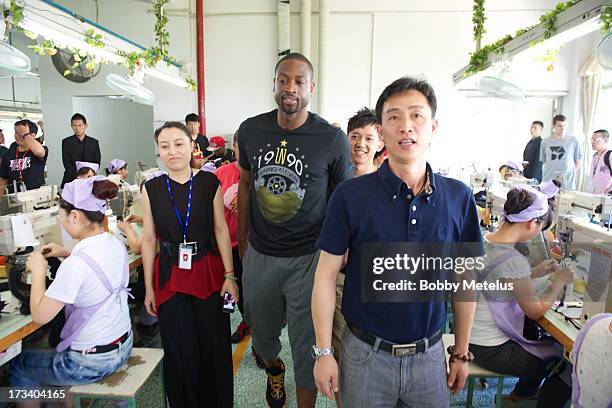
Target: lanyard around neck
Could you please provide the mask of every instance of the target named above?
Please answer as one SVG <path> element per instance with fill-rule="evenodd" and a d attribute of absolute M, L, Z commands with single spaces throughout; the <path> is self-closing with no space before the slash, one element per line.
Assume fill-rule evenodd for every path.
<path fill-rule="evenodd" d="M 187 208 L 185 220 L 185 224 L 183 221 L 175 201 L 173 195 L 170 184 L 170 180 L 168 175 L 166 175 L 166 186 L 178 220 L 183 232 L 183 242 L 186 243 L 187 230 L 190 218 L 190 210 L 192 198 L 193 176 L 193 171 L 190 175 L 188 195 Z"/>
<path fill-rule="evenodd" d="M 17 163 L 16 163 L 18 168 L 20 181 L 23 181 L 23 174 L 22 174 L 26 155 L 30 152 L 29 148 L 25 150 L 20 163 L 19 156 L 19 148 L 17 148 L 16 151 L 16 159 Z"/>

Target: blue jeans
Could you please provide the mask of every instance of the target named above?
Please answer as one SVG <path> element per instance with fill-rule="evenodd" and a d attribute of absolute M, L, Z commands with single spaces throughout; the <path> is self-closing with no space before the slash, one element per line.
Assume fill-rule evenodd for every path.
<path fill-rule="evenodd" d="M 370 345 L 357 338 L 348 327 L 344 331 L 342 337 L 340 376 L 340 389 L 342 405 L 348 408 L 361 407 L 365 408 L 412 407 L 430 407 L 435 408 L 448 407 L 450 403 L 450 394 L 447 382 L 446 360 L 441 340 L 432 345 L 424 352 L 409 356 L 397 357 L 388 352 L 378 349 L 377 345 Z"/>
<path fill-rule="evenodd" d="M 25 350 L 12 361 L 10 371 L 12 387 L 38 387 L 42 385 L 61 386 L 83 385 L 95 382 L 113 373 L 127 362 L 132 349 L 134 335 L 130 334 L 127 340 L 119 345 L 119 348 L 106 353 L 94 354 L 86 354 L 68 349 L 60 353 L 53 350 Z"/>

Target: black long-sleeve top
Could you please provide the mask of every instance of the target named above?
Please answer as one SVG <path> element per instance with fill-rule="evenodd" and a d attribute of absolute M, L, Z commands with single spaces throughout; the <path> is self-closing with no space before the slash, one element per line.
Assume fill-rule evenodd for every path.
<path fill-rule="evenodd" d="M 100 164 L 101 162 L 101 155 L 98 140 L 86 135 L 82 142 L 75 134 L 62 140 L 62 157 L 64 168 L 64 173 L 61 185 L 61 189 L 67 183 L 76 179 L 76 161 L 83 161 Z"/>

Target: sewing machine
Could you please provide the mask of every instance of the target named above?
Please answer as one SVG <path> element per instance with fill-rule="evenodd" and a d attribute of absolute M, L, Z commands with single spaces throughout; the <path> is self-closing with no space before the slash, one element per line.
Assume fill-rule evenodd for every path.
<path fill-rule="evenodd" d="M 119 220 L 126 219 L 129 215 L 139 211 L 141 195 L 139 187 L 136 185 L 123 184 L 119 190 L 117 196 L 113 199 L 109 200 L 109 207 L 112 211 L 112 214 Z"/>
<path fill-rule="evenodd" d="M 470 186 L 474 192 L 484 189 L 486 190 L 490 189 L 493 185 L 495 180 L 495 175 L 490 169 L 485 172 L 480 172 L 476 171 L 470 175 Z"/>
<path fill-rule="evenodd" d="M 138 171 L 135 174 L 134 178 L 134 182 L 136 186 L 140 186 L 147 178 L 148 176 L 157 172 L 160 170 L 158 167 L 155 167 L 144 170 Z"/>
<path fill-rule="evenodd" d="M 577 191 L 567 191 L 560 194 L 557 201 L 557 217 L 565 215 L 584 218 L 599 225 L 608 227 L 605 229 L 610 230 L 608 225 L 611 221 L 612 211 L 612 196 L 590 194 Z"/>
<path fill-rule="evenodd" d="M 571 206 L 567 196 L 563 209 L 559 208 L 557 232 L 560 239 L 567 264 L 574 273 L 576 281 L 573 287 L 574 291 L 570 295 L 578 299 L 582 298 L 582 309 L 580 313 L 580 320 L 584 323 L 595 314 L 605 312 L 612 312 L 612 291 L 610 287 L 612 279 L 612 231 L 598 223 L 593 223 L 590 218 L 564 214 L 560 212 L 570 209 L 586 210 L 578 206 Z M 587 197 L 578 197 L 582 207 L 590 207 L 594 200 L 599 203 L 603 196 Z M 605 201 L 602 208 L 606 208 Z"/>
<path fill-rule="evenodd" d="M 19 213 L 29 213 L 42 208 L 48 208 L 57 205 L 58 201 L 58 189 L 56 185 L 50 186 L 43 186 L 37 189 L 9 194 L 6 194 L 0 197 L 0 215 L 5 215 Z"/>
<path fill-rule="evenodd" d="M 524 177 L 510 177 L 510 178 L 503 180 L 502 180 L 501 184 L 505 187 L 509 189 L 517 185 L 523 185 L 536 186 L 540 183 L 535 179 L 528 179 Z"/>

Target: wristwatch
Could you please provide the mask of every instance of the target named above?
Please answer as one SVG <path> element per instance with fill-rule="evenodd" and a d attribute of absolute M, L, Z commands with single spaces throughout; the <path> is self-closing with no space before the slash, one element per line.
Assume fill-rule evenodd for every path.
<path fill-rule="evenodd" d="M 317 348 L 315 344 L 314 346 L 313 344 L 311 354 L 314 359 L 317 360 L 322 357 L 325 356 L 329 355 L 333 355 L 334 351 L 334 347 L 332 346 L 325 348 Z"/>

